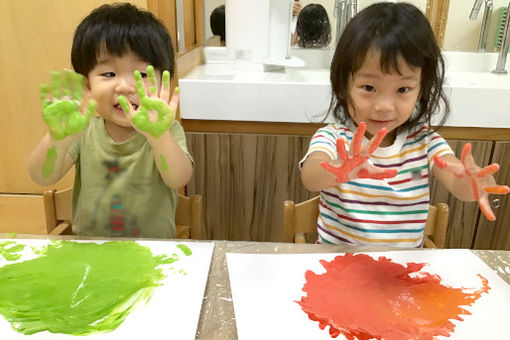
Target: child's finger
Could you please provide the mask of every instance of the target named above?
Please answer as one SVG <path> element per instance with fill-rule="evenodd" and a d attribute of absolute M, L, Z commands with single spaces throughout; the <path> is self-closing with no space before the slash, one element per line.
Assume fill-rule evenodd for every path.
<path fill-rule="evenodd" d="M 361 178 L 382 179 L 388 178 L 392 178 L 396 176 L 398 172 L 396 169 L 383 169 L 385 170 L 375 172 L 371 172 L 367 169 L 363 168 L 358 171 L 357 176 L 357 177 Z"/>
<path fill-rule="evenodd" d="M 352 141 L 351 148 L 353 151 L 354 156 L 358 156 L 360 152 L 363 139 L 366 129 L 366 124 L 363 122 L 361 122 L 358 127 Z"/>
<path fill-rule="evenodd" d="M 343 138 L 338 138 L 337 141 L 336 146 L 337 152 L 339 159 L 344 160 L 344 161 L 348 159 L 348 155 L 345 146 L 345 142 Z"/>
<path fill-rule="evenodd" d="M 133 109 L 130 102 L 129 101 L 126 97 L 121 95 L 121 96 L 118 97 L 119 106 L 120 105 L 126 115 L 130 118 L 134 115 L 132 111 Z"/>
<path fill-rule="evenodd" d="M 160 94 L 160 98 L 163 102 L 168 103 L 170 98 L 170 72 L 166 70 L 165 70 L 162 75 L 162 84 Z"/>
<path fill-rule="evenodd" d="M 495 173 L 499 170 L 499 165 L 496 163 L 490 164 L 492 165 L 487 166 L 478 172 L 478 177 L 484 177 L 487 175 L 491 175 Z"/>
<path fill-rule="evenodd" d="M 479 206 L 481 211 L 484 215 L 489 221 L 495 221 L 496 218 L 495 215 L 492 210 L 488 201 L 487 197 L 485 197 L 479 201 Z"/>
<path fill-rule="evenodd" d="M 382 128 L 382 129 L 378 131 L 377 135 L 373 137 L 372 138 L 370 142 L 369 154 L 372 154 L 377 149 L 387 133 L 387 129 L 386 128 Z"/>
<path fill-rule="evenodd" d="M 139 71 L 134 71 L 134 76 L 136 84 L 137 93 L 140 100 L 141 100 L 146 96 L 146 92 L 141 74 Z"/>
<path fill-rule="evenodd" d="M 467 163 L 465 162 L 469 162 L 471 158 L 472 161 L 471 146 L 471 144 L 470 143 L 466 143 L 463 148 L 461 155 L 461 160 L 465 167 L 466 166 L 467 168 Z M 473 162 L 474 164 L 474 159 Z"/>
<path fill-rule="evenodd" d="M 180 89 L 181 88 L 177 87 L 174 89 L 174 93 L 170 101 L 169 106 L 171 110 L 175 113 L 177 109 L 179 103 L 180 97 Z"/>
<path fill-rule="evenodd" d="M 484 188 L 484 191 L 488 193 L 495 194 L 508 194 L 510 191 L 510 187 L 509 187 L 505 185 L 496 185 L 498 186 L 493 186 Z"/>
<path fill-rule="evenodd" d="M 40 87 L 40 99 L 43 107 L 44 109 L 44 105 L 45 106 L 48 99 L 47 98 L 48 92 L 48 88 L 47 84 L 41 84 Z"/>
<path fill-rule="evenodd" d="M 53 98 L 59 98 L 60 96 L 60 77 L 59 72 L 55 71 L 52 71 L 51 74 L 51 82 L 52 94 Z"/>
<path fill-rule="evenodd" d="M 147 73 L 151 84 L 149 88 L 149 96 L 153 96 L 157 94 L 157 89 L 155 75 L 154 67 L 152 65 L 148 65 L 150 66 L 147 66 Z"/>

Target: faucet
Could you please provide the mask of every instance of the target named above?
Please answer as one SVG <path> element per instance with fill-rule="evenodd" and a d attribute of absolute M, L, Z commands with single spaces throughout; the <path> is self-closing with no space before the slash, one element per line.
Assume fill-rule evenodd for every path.
<path fill-rule="evenodd" d="M 335 46 L 338 41 L 345 27 L 349 21 L 353 17 L 357 14 L 358 10 L 358 0 L 335 0 L 334 12 L 334 16 L 337 20 L 336 25 L 336 29 Z"/>
<path fill-rule="evenodd" d="M 507 8 L 507 9 L 502 41 L 497 61 L 496 69 L 491 72 L 498 74 L 506 75 L 507 71 L 505 70 L 505 66 L 509 48 L 510 42 L 510 1 Z"/>
<path fill-rule="evenodd" d="M 485 3 L 483 19 L 482 21 L 480 35 L 477 50 L 481 52 L 485 51 L 487 43 L 487 38 L 490 19 L 493 9 L 493 0 L 475 0 L 469 18 L 471 20 L 475 20 L 477 17 L 482 3 Z"/>

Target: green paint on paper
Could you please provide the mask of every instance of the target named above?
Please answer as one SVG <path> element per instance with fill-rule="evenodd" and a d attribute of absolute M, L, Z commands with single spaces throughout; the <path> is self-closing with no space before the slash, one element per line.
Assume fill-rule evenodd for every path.
<path fill-rule="evenodd" d="M 188 256 L 192 254 L 192 252 L 190 248 L 182 244 L 177 245 L 177 247 L 183 252 L 185 256 Z"/>
<path fill-rule="evenodd" d="M 162 171 L 167 171 L 168 169 L 168 165 L 163 155 L 160 155 L 160 164 Z"/>
<path fill-rule="evenodd" d="M 163 86 L 168 87 L 169 87 L 170 81 L 170 72 L 166 70 L 165 70 L 162 75 L 162 80 Z"/>
<path fill-rule="evenodd" d="M 84 116 L 80 112 L 80 102 L 82 99 L 84 77 L 71 71 L 66 71 L 61 74 L 53 70 L 51 74 L 51 92 L 52 98 L 48 98 L 48 87 L 45 83 L 40 86 L 40 94 L 43 110 L 43 118 L 48 126 L 51 136 L 56 140 L 61 140 L 67 136 L 80 133 L 88 124 L 90 118 L 95 112 L 97 105 L 96 101 L 90 101 Z"/>
<path fill-rule="evenodd" d="M 14 239 L 17 235 L 17 233 L 14 233 L 10 232 L 12 233 L 7 233 L 5 234 L 5 238 L 10 239 Z"/>
<path fill-rule="evenodd" d="M 43 165 L 42 168 L 42 174 L 43 178 L 45 178 L 49 177 L 53 173 L 57 157 L 57 154 L 56 147 L 53 147 L 48 150 L 46 160 Z"/>
<path fill-rule="evenodd" d="M 18 260 L 21 256 L 20 252 L 25 248 L 25 246 L 21 244 L 19 244 L 13 241 L 3 241 L 5 242 L 0 242 L 0 255 L 4 258 L 9 261 L 14 261 Z"/>
<path fill-rule="evenodd" d="M 120 325 L 135 306 L 147 302 L 164 277 L 163 270 L 158 266 L 173 263 L 179 259 L 175 254 L 170 257 L 163 255 L 154 256 L 148 247 L 142 246 L 135 242 L 79 243 L 68 241 L 58 241 L 42 248 L 40 257 L 22 262 L 10 264 L 0 268 L 0 312 L 17 332 L 28 335 L 43 331 L 76 335 L 85 335 L 112 331 Z"/>

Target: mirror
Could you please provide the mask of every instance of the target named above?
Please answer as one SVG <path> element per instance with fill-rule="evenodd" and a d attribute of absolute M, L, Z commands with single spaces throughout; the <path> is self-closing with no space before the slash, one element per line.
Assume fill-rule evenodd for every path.
<path fill-rule="evenodd" d="M 449 2 L 448 14 L 443 44 L 443 50 L 466 51 L 477 51 L 478 44 L 482 22 L 484 14 L 484 5 L 483 3 L 475 20 L 470 20 L 469 17 L 475 0 L 457 0 Z M 324 44 L 322 40 L 305 48 L 333 48 L 336 40 L 336 19 L 334 15 L 335 0 L 299 0 L 301 11 L 307 6 L 313 4 L 317 4 L 324 8 L 326 12 L 330 27 L 330 44 Z M 493 0 L 493 10 L 488 27 L 487 47 L 487 51 L 496 51 L 495 43 L 498 35 L 498 31 L 502 31 L 501 22 L 499 18 L 502 9 L 508 7 L 508 0 Z M 212 12 L 219 6 L 225 4 L 225 0 L 204 0 L 204 22 L 206 46 L 222 46 L 221 40 L 212 33 L 210 20 Z M 425 13 L 427 6 L 427 0 L 398 0 L 395 2 L 408 2 L 413 4 Z M 376 2 L 381 2 L 378 0 L 358 0 L 358 11 Z M 325 19 L 317 19 L 320 21 L 313 26 L 325 31 L 324 24 Z M 292 47 L 294 49 L 300 49 L 299 43 L 294 40 Z M 293 25 L 297 26 L 299 15 L 293 19 Z M 315 16 L 321 18 L 317 13 Z M 327 17 L 323 14 L 322 18 Z M 315 36 L 321 36 L 321 33 Z"/>

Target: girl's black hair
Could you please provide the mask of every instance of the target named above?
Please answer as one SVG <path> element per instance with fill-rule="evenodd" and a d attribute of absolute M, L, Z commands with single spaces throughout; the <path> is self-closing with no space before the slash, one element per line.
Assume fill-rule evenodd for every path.
<path fill-rule="evenodd" d="M 71 54 L 72 65 L 75 71 L 87 77 L 89 73 L 97 64 L 100 53 L 105 52 L 114 56 L 121 56 L 131 50 L 142 59 L 159 70 L 168 70 L 172 76 L 174 72 L 174 53 L 170 36 L 164 25 L 149 12 L 141 10 L 128 3 L 109 5 L 103 5 L 95 9 L 78 25 L 74 36 Z"/>
<path fill-rule="evenodd" d="M 299 38 L 298 45 L 305 48 L 319 48 L 326 47 L 329 45 L 331 38 L 331 27 L 326 9 L 321 4 L 309 4 L 302 9 L 299 14 L 296 25 L 296 31 Z"/>
<path fill-rule="evenodd" d="M 416 108 L 412 115 L 399 129 L 405 131 L 422 124 L 431 125 L 431 116 L 441 110 L 442 101 L 444 113 L 439 123 L 438 127 L 442 126 L 446 120 L 449 113 L 449 103 L 443 90 L 444 74 L 444 61 L 428 20 L 419 9 L 410 4 L 402 3 L 376 3 L 359 12 L 347 25 L 337 45 L 330 69 L 330 77 L 332 88 L 332 96 L 329 111 L 338 122 L 343 123 L 352 118 L 348 115 L 349 91 L 349 84 L 355 72 L 360 69 L 368 52 L 372 51 L 380 52 L 380 65 L 383 72 L 399 71 L 398 66 L 398 59 L 400 55 L 409 65 L 421 68 L 421 90 Z"/>

